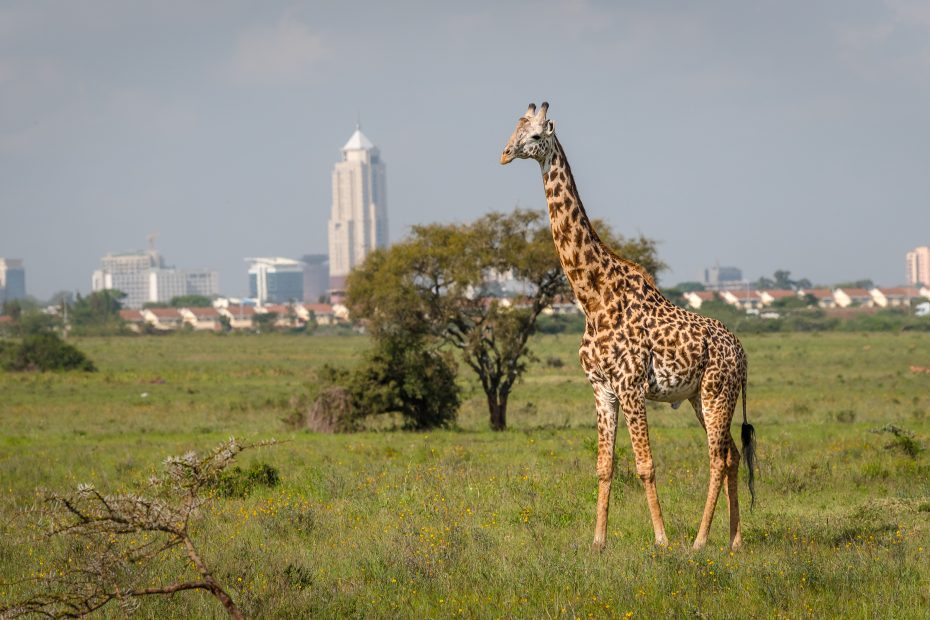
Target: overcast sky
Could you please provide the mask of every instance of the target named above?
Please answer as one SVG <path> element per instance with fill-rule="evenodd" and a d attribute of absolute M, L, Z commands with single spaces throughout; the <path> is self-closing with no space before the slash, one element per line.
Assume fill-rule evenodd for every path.
<path fill-rule="evenodd" d="M 695 279 L 713 262 L 741 267 L 750 280 L 780 268 L 822 284 L 865 277 L 890 286 L 904 280 L 904 252 L 930 242 L 930 1 L 726 2 L 420 2 L 82 1 L 7 0 L 0 5 L 0 256 L 25 259 L 28 292 L 41 298 L 61 289 L 86 291 L 103 253 L 144 248 L 150 232 L 168 261 L 180 268 L 215 268 L 224 294 L 246 293 L 246 256 L 324 253 L 331 198 L 331 170 L 359 115 L 366 135 L 379 146 L 387 166 L 390 239 L 401 239 L 413 224 L 435 221 L 468 221 L 490 210 L 546 206 L 537 164 L 522 160 L 500 167 L 499 154 L 528 101 L 548 100 L 589 214 L 609 221 L 618 232 L 655 237 L 671 269 L 660 277 L 665 284 Z"/>

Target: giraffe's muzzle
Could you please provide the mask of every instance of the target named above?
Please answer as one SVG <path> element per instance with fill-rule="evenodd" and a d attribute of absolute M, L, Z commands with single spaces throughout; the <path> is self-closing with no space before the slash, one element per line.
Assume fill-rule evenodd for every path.
<path fill-rule="evenodd" d="M 512 149 L 509 148 L 504 150 L 501 156 L 500 161 L 501 165 L 505 165 L 511 162 L 515 158 Z"/>

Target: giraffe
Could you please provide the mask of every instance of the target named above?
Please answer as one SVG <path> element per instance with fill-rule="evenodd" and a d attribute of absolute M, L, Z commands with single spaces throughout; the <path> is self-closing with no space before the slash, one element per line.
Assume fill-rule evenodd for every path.
<path fill-rule="evenodd" d="M 547 200 L 552 235 L 563 270 L 587 320 L 579 352 L 581 366 L 593 388 L 597 415 L 598 442 L 597 459 L 598 494 L 593 548 L 600 551 L 605 546 L 618 414 L 622 410 L 631 441 L 638 475 L 643 482 L 657 546 L 668 544 L 656 487 L 656 477 L 649 439 L 645 400 L 668 402 L 676 409 L 685 400 L 689 400 L 707 436 L 710 466 L 708 493 L 693 549 L 701 549 L 706 543 L 722 483 L 729 503 L 730 547 L 736 550 L 742 543 L 738 498 L 738 476 L 740 453 L 729 430 L 738 398 L 742 392 L 743 420 L 741 438 L 748 469 L 749 490 L 754 502 L 754 471 L 755 445 L 754 429 L 746 420 L 747 357 L 738 339 L 719 321 L 692 313 L 671 303 L 659 290 L 653 277 L 637 263 L 617 256 L 599 238 L 584 210 L 564 151 L 547 116 L 548 103 L 542 103 L 538 112 L 534 103 L 520 119 L 500 158 L 503 165 L 516 158 L 536 160 L 540 164 Z"/>

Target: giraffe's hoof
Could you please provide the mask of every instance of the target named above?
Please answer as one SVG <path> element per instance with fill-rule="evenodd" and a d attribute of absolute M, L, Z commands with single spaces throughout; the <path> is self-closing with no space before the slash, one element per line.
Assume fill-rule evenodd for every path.
<path fill-rule="evenodd" d="M 664 535 L 656 538 L 654 545 L 660 548 L 668 548 L 669 544 L 668 540 Z"/>
<path fill-rule="evenodd" d="M 742 546 L 742 539 L 738 538 L 732 541 L 730 545 L 730 549 L 731 551 L 735 551 L 739 550 Z"/>
<path fill-rule="evenodd" d="M 692 548 L 695 551 L 699 551 L 704 548 L 706 544 L 706 540 L 702 540 L 698 539 L 693 543 Z"/>
<path fill-rule="evenodd" d="M 595 539 L 591 547 L 592 551 L 599 553 L 605 549 L 606 545 L 606 540 L 601 540 Z"/>

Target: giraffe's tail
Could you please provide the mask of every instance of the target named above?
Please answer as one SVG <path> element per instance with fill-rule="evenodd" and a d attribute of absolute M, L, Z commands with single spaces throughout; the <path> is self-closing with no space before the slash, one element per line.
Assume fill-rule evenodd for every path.
<path fill-rule="evenodd" d="M 743 449 L 743 453 L 748 471 L 748 484 L 751 500 L 750 509 L 754 508 L 755 496 L 754 474 L 756 457 L 756 449 L 755 432 L 754 428 L 747 420 L 747 371 L 744 370 L 741 389 L 742 400 L 743 420 L 741 431 L 741 440 Z"/>

